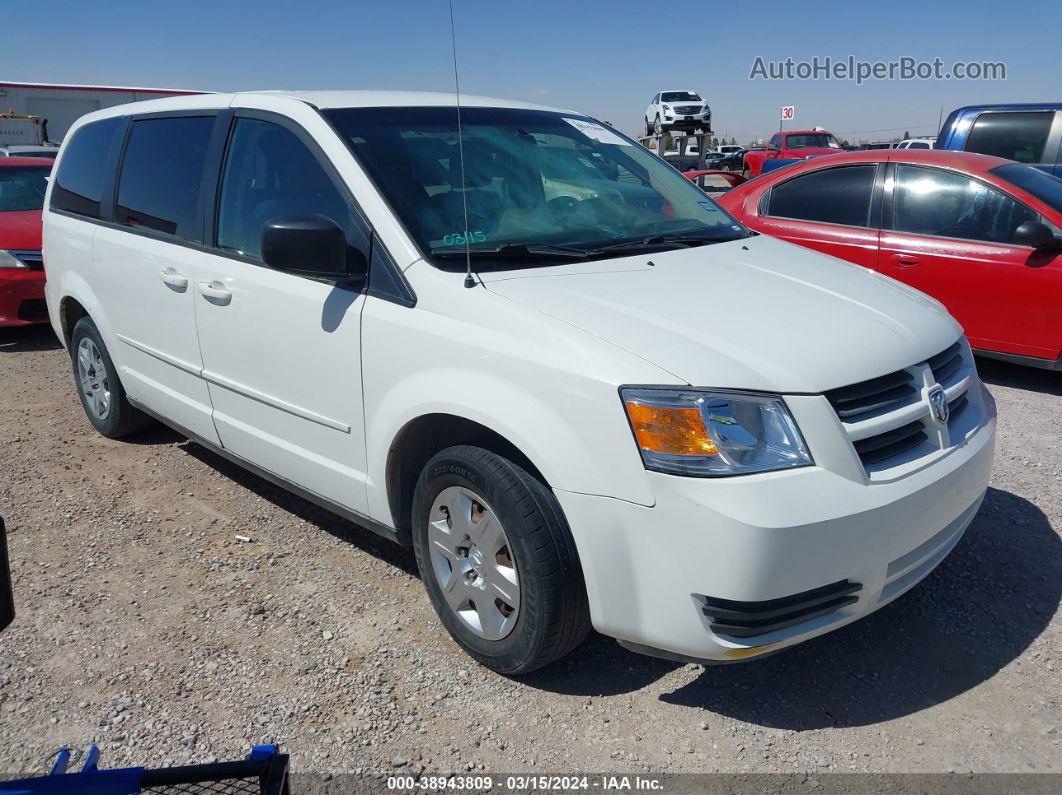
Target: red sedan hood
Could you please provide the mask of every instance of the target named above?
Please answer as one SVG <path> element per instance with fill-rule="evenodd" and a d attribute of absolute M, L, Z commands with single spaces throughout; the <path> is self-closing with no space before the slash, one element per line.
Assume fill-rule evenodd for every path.
<path fill-rule="evenodd" d="M 0 212 L 0 249 L 33 250 L 40 250 L 42 246 L 42 210 L 30 210 L 28 211 L 16 211 Z"/>

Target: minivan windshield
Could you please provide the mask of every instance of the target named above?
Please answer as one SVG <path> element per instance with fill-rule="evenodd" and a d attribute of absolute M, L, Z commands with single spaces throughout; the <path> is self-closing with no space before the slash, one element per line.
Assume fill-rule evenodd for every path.
<path fill-rule="evenodd" d="M 466 244 L 477 261 L 501 260 L 506 268 L 574 258 L 618 256 L 642 249 L 676 248 L 744 238 L 748 233 L 689 180 L 641 146 L 599 122 L 572 114 L 524 109 L 470 107 L 462 108 L 463 176 L 455 107 L 379 107 L 322 110 L 323 114 L 341 134 L 422 251 L 439 266 L 452 266 L 465 256 Z"/>
<path fill-rule="evenodd" d="M 52 166 L 22 166 L 0 167 L 0 212 L 41 210 L 47 186 L 47 178 Z"/>

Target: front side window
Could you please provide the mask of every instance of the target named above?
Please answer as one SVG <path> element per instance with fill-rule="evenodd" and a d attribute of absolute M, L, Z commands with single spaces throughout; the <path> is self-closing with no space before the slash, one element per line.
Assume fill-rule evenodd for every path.
<path fill-rule="evenodd" d="M 330 218 L 346 231 L 348 240 L 352 239 L 352 213 L 348 204 L 313 154 L 293 131 L 274 123 L 252 118 L 239 118 L 232 134 L 224 166 L 218 210 L 217 247 L 254 259 L 260 259 L 262 229 L 270 221 L 302 215 L 320 214 Z"/>
<path fill-rule="evenodd" d="M 810 221 L 864 227 L 871 227 L 870 210 L 876 166 L 872 164 L 828 168 L 795 177 L 771 188 L 767 215 Z"/>
<path fill-rule="evenodd" d="M 1027 165 L 1013 163 L 994 168 L 989 172 L 1013 184 L 1036 197 L 1048 205 L 1057 212 L 1062 213 L 1062 179 L 1048 174 L 1041 170 Z"/>
<path fill-rule="evenodd" d="M 991 112 L 979 114 L 970 131 L 963 149 L 967 151 L 996 156 L 1024 163 L 1039 163 L 1042 159 L 1046 140 L 1054 118 L 1054 111 L 1039 112 Z"/>
<path fill-rule="evenodd" d="M 476 107 L 462 109 L 463 169 L 454 107 L 392 107 L 337 109 L 322 111 L 344 138 L 414 239 L 437 263 L 464 255 L 465 244 L 480 249 L 479 254 L 519 253 L 523 261 L 551 255 L 542 248 L 567 248 L 569 256 L 618 255 L 618 250 L 604 248 L 668 235 L 697 236 L 700 241 L 675 243 L 674 247 L 744 237 L 744 229 L 691 183 L 644 148 L 591 119 L 546 111 Z"/>
<path fill-rule="evenodd" d="M 200 230 L 197 223 L 198 198 L 207 145 L 214 121 L 214 116 L 170 117 L 134 121 L 127 142 L 119 179 L 116 222 L 136 228 L 145 228 L 188 240 L 200 240 Z"/>
<path fill-rule="evenodd" d="M 1005 244 L 1012 244 L 1014 231 L 1025 221 L 1036 220 L 1038 216 L 1022 204 L 977 180 L 957 173 L 934 168 L 897 165 L 893 191 L 894 229 L 904 232 Z"/>
<path fill-rule="evenodd" d="M 16 167 L 0 167 L 0 212 L 29 211 L 42 209 L 47 185 L 47 177 L 51 170 L 50 166 L 18 166 Z"/>
<path fill-rule="evenodd" d="M 125 120 L 120 117 L 113 117 L 81 126 L 64 144 L 60 163 L 51 196 L 51 209 L 61 210 L 96 219 L 100 217 L 105 172 L 113 140 L 120 127 L 124 126 Z"/>
<path fill-rule="evenodd" d="M 828 133 L 808 133 L 804 134 L 790 134 L 786 136 L 786 149 L 812 148 L 827 148 L 842 149 L 841 145 L 833 135 Z"/>

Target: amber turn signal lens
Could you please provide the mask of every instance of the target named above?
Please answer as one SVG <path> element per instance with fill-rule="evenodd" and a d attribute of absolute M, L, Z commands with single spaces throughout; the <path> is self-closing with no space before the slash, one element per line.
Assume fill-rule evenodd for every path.
<path fill-rule="evenodd" d="M 708 434 L 699 409 L 695 407 L 671 407 L 649 405 L 628 399 L 625 403 L 638 444 L 644 450 L 673 455 L 702 456 L 718 454 L 718 449 Z"/>

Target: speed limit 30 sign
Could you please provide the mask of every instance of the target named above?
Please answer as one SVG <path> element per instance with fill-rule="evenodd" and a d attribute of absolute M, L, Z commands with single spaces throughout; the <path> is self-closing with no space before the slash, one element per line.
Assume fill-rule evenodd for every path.
<path fill-rule="evenodd" d="M 792 121 L 795 117 L 795 106 L 781 106 L 781 121 Z"/>

